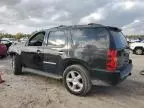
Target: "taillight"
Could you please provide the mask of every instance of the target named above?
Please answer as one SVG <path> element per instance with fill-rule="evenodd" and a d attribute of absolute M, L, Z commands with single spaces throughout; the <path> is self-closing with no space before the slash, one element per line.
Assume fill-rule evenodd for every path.
<path fill-rule="evenodd" d="M 107 53 L 108 61 L 107 59 L 106 68 L 107 70 L 113 72 L 116 70 L 117 66 L 117 51 L 114 49 L 109 49 Z"/>

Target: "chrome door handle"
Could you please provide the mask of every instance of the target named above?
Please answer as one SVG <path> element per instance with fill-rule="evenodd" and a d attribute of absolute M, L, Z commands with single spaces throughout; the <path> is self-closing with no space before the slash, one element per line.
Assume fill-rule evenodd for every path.
<path fill-rule="evenodd" d="M 40 54 L 42 52 L 39 50 L 37 50 L 37 54 Z"/>
<path fill-rule="evenodd" d="M 65 52 L 61 50 L 57 52 L 60 54 L 58 55 L 61 55 Z"/>

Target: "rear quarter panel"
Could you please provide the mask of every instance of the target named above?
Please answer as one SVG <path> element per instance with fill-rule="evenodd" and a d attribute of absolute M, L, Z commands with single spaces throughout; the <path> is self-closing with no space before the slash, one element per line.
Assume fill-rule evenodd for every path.
<path fill-rule="evenodd" d="M 75 58 L 82 60 L 87 63 L 89 68 L 93 69 L 97 68 L 98 69 L 106 69 L 107 55 L 107 51 L 109 48 L 110 38 L 109 33 L 107 29 L 102 27 L 98 27 L 98 28 L 83 28 L 78 31 L 76 30 L 71 30 L 71 36 L 70 47 L 69 51 L 70 53 L 70 57 Z M 82 30 L 93 29 L 90 31 L 84 31 Z M 79 33 L 79 31 L 83 33 L 82 35 L 80 34 Z M 77 32 L 78 32 L 78 33 L 74 33 Z M 78 37 L 78 41 L 77 39 Z"/>
<path fill-rule="evenodd" d="M 107 56 L 106 53 L 107 55 L 107 50 L 103 49 L 97 49 L 93 46 L 89 46 L 91 47 L 81 48 L 74 49 L 70 51 L 70 55 L 72 58 L 76 58 L 82 60 L 87 63 L 89 68 L 95 68 L 104 69 L 105 67 L 106 62 L 107 60 L 106 61 Z"/>

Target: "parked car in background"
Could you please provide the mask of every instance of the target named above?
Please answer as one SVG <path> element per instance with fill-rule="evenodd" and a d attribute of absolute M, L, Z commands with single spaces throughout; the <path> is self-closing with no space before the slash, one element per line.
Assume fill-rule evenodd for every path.
<path fill-rule="evenodd" d="M 125 79 L 131 74 L 132 68 L 132 60 L 129 59 L 129 50 L 127 42 L 125 37 L 119 28 L 100 25 L 98 24 L 90 24 L 86 25 L 62 26 L 53 28 L 40 31 L 34 34 L 26 43 L 26 44 L 19 48 L 15 48 L 12 61 L 14 75 L 22 74 L 22 70 L 58 79 L 63 79 L 64 84 L 67 90 L 71 93 L 77 95 L 86 95 L 91 89 L 93 82 L 97 79 L 104 81 L 113 85 L 115 85 L 119 83 Z"/>
<path fill-rule="evenodd" d="M 132 43 L 139 42 L 143 42 L 144 40 L 143 38 L 132 39 L 127 37 L 128 38 L 126 38 L 128 43 Z"/>
<path fill-rule="evenodd" d="M 144 43 L 144 40 L 140 41 L 143 43 Z"/>
<path fill-rule="evenodd" d="M 0 40 L 1 45 L 2 44 L 5 44 L 7 48 L 8 50 L 9 48 L 12 44 L 12 42 L 8 40 Z"/>
<path fill-rule="evenodd" d="M 141 55 L 144 53 L 144 42 L 134 42 L 136 43 L 132 43 L 129 45 L 131 50 L 132 50 L 134 54 Z"/>
<path fill-rule="evenodd" d="M 4 44 L 0 43 L 0 57 L 5 57 L 7 54 L 7 46 Z"/>
<path fill-rule="evenodd" d="M 6 40 L 11 42 L 12 43 L 18 43 L 18 41 L 14 38 L 3 38 L 0 40 Z"/>
<path fill-rule="evenodd" d="M 20 39 L 20 43 L 21 41 L 22 43 L 27 41 L 28 39 L 28 37 L 24 37 Z"/>
<path fill-rule="evenodd" d="M 11 42 L 12 44 L 14 40 L 15 42 L 15 39 L 13 38 L 3 38 L 0 40 L 7 40 Z"/>

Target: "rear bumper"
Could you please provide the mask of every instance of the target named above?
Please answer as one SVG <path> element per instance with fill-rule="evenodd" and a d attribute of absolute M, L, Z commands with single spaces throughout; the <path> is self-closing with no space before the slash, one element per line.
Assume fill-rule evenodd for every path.
<path fill-rule="evenodd" d="M 132 68 L 133 66 L 131 62 L 130 62 L 125 69 L 121 70 L 117 70 L 114 72 L 110 72 L 105 70 L 97 69 L 92 69 L 90 74 L 92 81 L 98 79 L 102 80 L 106 82 L 114 85 L 119 83 L 125 79 L 130 75 L 131 75 Z"/>

